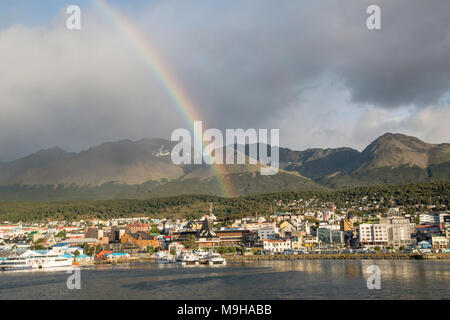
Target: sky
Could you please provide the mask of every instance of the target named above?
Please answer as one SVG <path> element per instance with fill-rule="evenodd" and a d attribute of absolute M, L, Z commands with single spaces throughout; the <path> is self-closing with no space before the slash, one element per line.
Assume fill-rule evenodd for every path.
<path fill-rule="evenodd" d="M 190 99 L 205 126 L 219 129 L 280 128 L 280 145 L 298 150 L 316 147 L 351 147 L 361 150 L 386 131 L 415 136 L 429 143 L 450 143 L 450 1 L 446 0 L 376 0 L 336 0 L 306 1 L 236 0 L 223 1 L 195 0 L 128 1 L 108 0 L 108 5 L 125 17 L 166 63 L 170 72 Z M 67 1 L 1 0 L 0 9 L 0 161 L 10 161 L 39 150 L 56 146 L 75 152 L 109 141 L 158 137 L 168 139 L 174 129 L 190 127 L 158 75 L 146 65 L 146 61 L 121 30 L 91 0 Z M 66 7 L 76 3 L 81 9 L 82 30 L 72 31 L 66 28 Z M 370 30 L 366 27 L 367 7 L 375 3 L 381 7 L 381 30 Z"/>

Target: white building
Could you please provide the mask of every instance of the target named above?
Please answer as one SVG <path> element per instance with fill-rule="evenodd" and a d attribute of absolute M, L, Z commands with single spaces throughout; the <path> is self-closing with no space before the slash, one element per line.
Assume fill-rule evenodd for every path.
<path fill-rule="evenodd" d="M 440 218 L 439 214 L 425 213 L 423 213 L 419 215 L 419 218 L 420 224 L 431 224 L 440 223 Z"/>
<path fill-rule="evenodd" d="M 388 245 L 388 224 L 361 224 L 359 227 L 360 243 L 363 245 L 375 245 L 384 246 Z"/>
<path fill-rule="evenodd" d="M 393 247 L 397 248 L 401 246 L 407 246 L 411 245 L 415 240 L 411 238 L 411 234 L 415 232 L 415 224 L 409 221 L 411 220 L 398 217 L 393 218 L 381 219 L 380 220 L 381 223 L 386 223 L 388 226 L 388 244 Z"/>
<path fill-rule="evenodd" d="M 288 240 L 264 240 L 263 243 L 263 250 L 266 251 L 277 253 L 281 253 L 285 250 L 290 250 L 291 248 L 291 243 L 290 239 L 286 239 Z"/>

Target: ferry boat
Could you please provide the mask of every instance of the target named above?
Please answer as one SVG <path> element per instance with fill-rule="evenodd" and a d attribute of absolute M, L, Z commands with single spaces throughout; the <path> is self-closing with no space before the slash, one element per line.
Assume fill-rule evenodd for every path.
<path fill-rule="evenodd" d="M 206 256 L 205 258 L 208 265 L 226 265 L 226 260 L 218 253 L 213 252 L 209 252 Z"/>
<path fill-rule="evenodd" d="M 199 257 L 195 254 L 191 252 L 183 252 L 179 254 L 176 260 L 176 262 L 177 262 L 183 265 L 198 265 L 199 263 Z"/>
<path fill-rule="evenodd" d="M 74 259 L 72 256 L 67 254 L 61 255 L 52 250 L 39 250 L 35 251 L 29 250 L 18 256 L 14 251 L 10 256 L 4 260 L 0 261 L 0 270 L 4 271 L 13 270 L 39 269 L 48 268 L 65 267 L 72 266 Z"/>
<path fill-rule="evenodd" d="M 195 252 L 195 253 L 197 256 L 200 264 L 207 264 L 207 262 L 206 258 L 208 255 L 209 254 L 208 251 L 207 251 L 200 249 Z"/>

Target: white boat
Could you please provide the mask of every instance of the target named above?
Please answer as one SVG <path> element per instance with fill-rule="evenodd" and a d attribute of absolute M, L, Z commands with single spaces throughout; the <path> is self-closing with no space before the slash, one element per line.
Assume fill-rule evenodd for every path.
<path fill-rule="evenodd" d="M 174 257 L 169 253 L 164 251 L 160 251 L 158 252 L 157 252 L 155 260 L 158 263 L 163 264 L 174 263 Z"/>
<path fill-rule="evenodd" d="M 195 252 L 195 253 L 197 256 L 200 264 L 205 264 L 207 263 L 206 258 L 209 253 L 210 252 L 200 249 Z"/>
<path fill-rule="evenodd" d="M 218 253 L 212 252 L 210 251 L 206 256 L 205 258 L 208 265 L 226 265 L 226 260 Z"/>
<path fill-rule="evenodd" d="M 0 261 L 0 270 L 8 271 L 9 270 L 41 269 L 48 268 L 65 267 L 72 266 L 74 259 L 71 255 L 61 255 L 52 250 L 39 250 L 37 251 L 29 250 L 18 256 L 14 251 L 10 256 L 4 260 Z"/>
<path fill-rule="evenodd" d="M 195 254 L 191 252 L 183 252 L 179 254 L 176 260 L 176 262 L 177 262 L 183 265 L 198 265 L 199 263 L 199 257 Z"/>

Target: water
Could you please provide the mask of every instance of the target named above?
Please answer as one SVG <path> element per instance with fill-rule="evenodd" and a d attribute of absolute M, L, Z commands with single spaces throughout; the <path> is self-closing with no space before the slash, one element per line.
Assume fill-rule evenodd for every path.
<path fill-rule="evenodd" d="M 226 267 L 190 266 L 145 264 L 139 265 L 110 265 L 81 267 L 81 290 L 69 290 L 65 284 L 70 275 L 65 271 L 42 271 L 0 272 L 0 299 L 259 299 L 450 299 L 450 261 L 408 261 L 388 260 L 364 261 L 346 260 L 296 260 L 294 261 L 262 261 L 255 263 L 230 263 Z M 367 278 L 371 275 L 366 273 L 367 267 L 373 264 L 378 265 L 381 271 L 381 290 L 367 290 Z"/>

